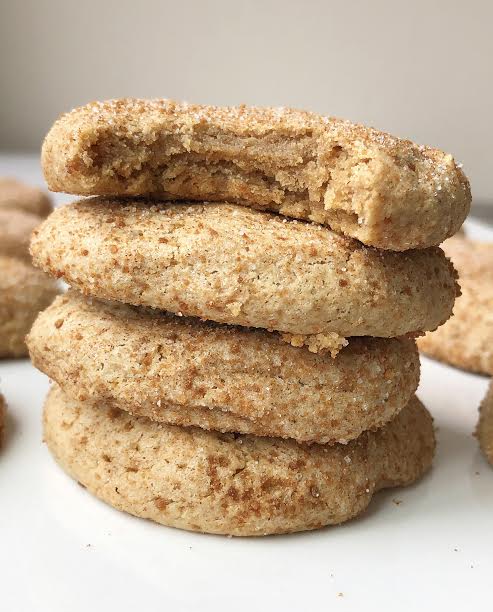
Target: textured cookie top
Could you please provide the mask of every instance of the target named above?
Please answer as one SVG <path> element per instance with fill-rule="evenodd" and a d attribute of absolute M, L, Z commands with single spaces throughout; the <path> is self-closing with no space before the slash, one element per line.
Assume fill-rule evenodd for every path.
<path fill-rule="evenodd" d="M 480 407 L 480 416 L 476 432 L 479 443 L 482 450 L 489 462 L 493 465 L 493 383 L 490 382 L 488 391 Z"/>
<path fill-rule="evenodd" d="M 156 311 L 88 300 L 73 291 L 57 299 L 36 321 L 28 337 L 28 345 L 33 363 L 61 386 L 70 396 L 95 403 L 104 401 L 119 408 L 163 422 L 200 426 L 204 428 L 294 438 L 300 441 L 332 442 L 353 439 L 365 430 L 381 426 L 403 408 L 417 387 L 419 379 L 419 360 L 414 341 L 353 338 L 335 359 L 290 346 L 274 334 L 265 331 L 218 325 L 166 314 Z"/>
<path fill-rule="evenodd" d="M 35 264 L 86 294 L 100 298 L 153 307 L 224 323 L 266 328 L 291 334 L 290 339 L 297 345 L 300 335 L 315 335 L 322 341 L 331 334 L 341 337 L 356 336 L 394 337 L 436 328 L 450 316 L 456 293 L 455 272 L 439 248 L 396 253 L 379 251 L 338 235 L 323 227 L 229 204 L 153 204 L 143 201 L 110 201 L 100 198 L 82 201 L 57 210 L 34 232 L 31 249 Z"/>
<path fill-rule="evenodd" d="M 340 523 L 354 517 L 366 508 L 375 492 L 382 488 L 409 484 L 418 478 L 430 467 L 435 445 L 431 416 L 415 397 L 391 423 L 376 432 L 367 432 L 346 446 L 301 445 L 289 440 L 207 432 L 199 429 L 159 425 L 144 418 L 136 418 L 103 403 L 96 405 L 71 400 L 55 387 L 47 398 L 44 414 L 44 437 L 52 453 L 65 470 L 95 495 L 119 509 L 170 526 L 196 531 L 242 536 L 294 532 Z"/>
<path fill-rule="evenodd" d="M 0 177 L 0 210 L 7 209 L 21 210 L 42 217 L 46 217 L 53 209 L 51 198 L 41 189 L 27 185 L 16 179 L 8 177 Z"/>
<path fill-rule="evenodd" d="M 46 180 L 52 190 L 84 195 L 151 195 L 162 198 L 231 201 L 325 224 L 365 243 L 385 249 L 400 250 L 437 245 L 458 230 L 470 208 L 470 189 L 466 177 L 450 155 L 347 121 L 284 108 L 217 107 L 182 104 L 167 100 L 144 100 L 124 99 L 89 104 L 62 116 L 52 127 L 43 145 L 42 159 Z"/>
<path fill-rule="evenodd" d="M 459 273 L 459 282 L 462 294 L 456 301 L 453 315 L 447 323 L 436 331 L 419 339 L 419 348 L 426 354 L 461 368 L 485 374 L 493 375 L 493 244 L 480 242 L 458 236 L 450 239 L 444 243 L 443 247 L 447 255 L 451 258 Z"/>

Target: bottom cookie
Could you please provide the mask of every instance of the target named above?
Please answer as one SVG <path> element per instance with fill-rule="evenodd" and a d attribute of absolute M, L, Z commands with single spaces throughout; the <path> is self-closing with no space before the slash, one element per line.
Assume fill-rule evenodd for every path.
<path fill-rule="evenodd" d="M 165 525 L 194 531 L 241 536 L 266 535 L 309 530 L 343 522 L 361 513 L 368 505 L 374 493 L 383 488 L 411 484 L 431 466 L 435 443 L 431 416 L 417 399 L 413 398 L 397 417 L 378 431 L 365 433 L 347 445 L 303 445 L 290 440 L 221 433 L 159 424 L 144 418 L 133 417 L 125 412 L 100 405 L 96 407 L 69 399 L 58 387 L 53 387 L 46 400 L 44 414 L 44 435 L 47 445 L 63 469 L 98 497 L 118 509 Z"/>
<path fill-rule="evenodd" d="M 5 433 L 6 421 L 6 403 L 4 398 L 2 394 L 0 392 L 0 445 L 2 444 L 4 437 Z"/>
<path fill-rule="evenodd" d="M 487 393 L 480 407 L 480 415 L 476 433 L 480 447 L 489 462 L 493 465 L 493 382 L 491 382 Z"/>
<path fill-rule="evenodd" d="M 39 312 L 47 307 L 59 291 L 56 282 L 51 279 L 25 261 L 12 257 L 0 256 L 0 358 L 11 357 L 21 357 L 27 355 L 27 348 L 25 344 L 25 337 Z"/>

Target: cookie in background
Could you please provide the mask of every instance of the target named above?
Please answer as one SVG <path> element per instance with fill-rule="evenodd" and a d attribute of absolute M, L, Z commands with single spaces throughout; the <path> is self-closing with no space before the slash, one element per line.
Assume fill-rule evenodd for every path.
<path fill-rule="evenodd" d="M 17 358 L 27 356 L 25 337 L 39 312 L 47 307 L 59 292 L 57 283 L 22 259 L 0 256 L 0 358 Z"/>
<path fill-rule="evenodd" d="M 51 198 L 43 190 L 29 186 L 13 178 L 0 178 L 0 358 L 14 358 L 27 356 L 27 351 L 24 339 L 39 311 L 47 307 L 58 292 L 57 283 L 32 266 L 30 262 L 29 242 L 32 232 L 53 209 Z"/>
<path fill-rule="evenodd" d="M 414 143 L 371 128 L 336 118 L 288 108 L 203 106 L 165 100 L 143 100 L 127 98 L 87 104 L 61 116 L 48 133 L 42 148 L 42 167 L 50 190 L 82 195 L 131 196 L 150 196 L 164 200 L 169 199 L 231 202 L 325 225 L 338 232 L 380 249 L 400 251 L 438 245 L 459 230 L 470 209 L 471 195 L 468 179 L 450 154 Z"/>
<path fill-rule="evenodd" d="M 310 530 L 341 523 L 362 513 L 379 489 L 408 485 L 420 478 L 430 468 L 435 448 L 435 440 L 431 416 L 415 396 L 393 420 L 378 430 L 364 432 L 360 437 L 345 445 L 307 445 L 277 438 L 222 433 L 153 423 L 150 419 L 136 417 L 107 403 L 92 404 L 71 399 L 55 385 L 46 399 L 44 411 L 44 438 L 55 459 L 65 471 L 96 496 L 118 509 L 166 525 L 194 531 L 239 536 L 265 535 Z"/>
<path fill-rule="evenodd" d="M 9 210 L 23 211 L 37 216 L 41 218 L 47 217 L 53 211 L 53 203 L 51 198 L 47 192 L 39 188 L 29 185 L 12 177 L 0 177 L 0 210 L 8 209 Z"/>
<path fill-rule="evenodd" d="M 493 465 L 493 382 L 490 381 L 490 385 L 487 393 L 480 406 L 480 414 L 476 432 L 480 447 L 488 461 Z"/>
<path fill-rule="evenodd" d="M 6 404 L 4 396 L 0 392 L 0 447 L 4 440 L 5 435 L 6 423 Z"/>
<path fill-rule="evenodd" d="M 13 178 L 7 177 L 0 177 L 0 255 L 30 259 L 29 250 L 29 242 L 32 231 L 40 224 L 42 220 L 52 212 L 53 206 L 50 196 L 44 191 L 36 187 L 30 186 Z"/>
<path fill-rule="evenodd" d="M 45 403 L 44 438 L 57 463 L 92 493 L 116 508 L 173 527 L 233 535 L 261 535 L 313 529 L 346 521 L 362 512 L 379 488 L 414 483 L 430 466 L 436 448 L 431 416 L 414 395 L 419 379 L 419 362 L 414 337 L 448 320 L 458 291 L 455 270 L 438 245 L 459 229 L 470 207 L 469 182 L 451 155 L 345 121 L 287 109 L 202 107 L 165 101 L 122 101 L 92 104 L 64 115 L 53 127 L 43 144 L 42 165 L 50 189 L 95 196 L 58 209 L 35 232 L 30 246 L 34 264 L 73 288 L 39 316 L 27 339 L 33 364 L 56 382 Z"/>
<path fill-rule="evenodd" d="M 493 243 L 484 243 L 468 238 L 463 235 L 457 235 L 444 242 L 442 247 L 446 254 L 451 259 L 459 274 L 459 283 L 462 295 L 456 300 L 452 317 L 442 326 L 418 340 L 418 347 L 424 354 L 448 364 L 473 372 L 493 375 Z"/>

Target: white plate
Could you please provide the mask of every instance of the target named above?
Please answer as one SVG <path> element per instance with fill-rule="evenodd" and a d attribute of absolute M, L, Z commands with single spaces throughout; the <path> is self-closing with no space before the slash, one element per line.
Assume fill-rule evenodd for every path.
<path fill-rule="evenodd" d="M 40 410 L 49 382 L 26 361 L 0 362 L 1 387 L 9 402 L 9 435 L 5 449 L 0 454 L 0 609 L 9 612 L 84 612 L 182 610 L 220 611 L 325 609 L 338 610 L 437 610 L 491 609 L 491 577 L 493 566 L 493 471 L 482 458 L 472 434 L 476 422 L 478 405 L 486 389 L 488 380 L 424 359 L 419 395 L 435 417 L 438 431 L 438 451 L 432 472 L 413 487 L 378 493 L 365 516 L 341 526 L 304 534 L 253 539 L 240 539 L 194 534 L 166 528 L 121 513 L 103 504 L 65 475 L 55 464 L 41 440 Z M 11 171 L 21 168 L 26 178 L 39 182 L 39 172 L 32 162 L 12 160 Z M 469 221 L 470 234 L 493 241 L 493 230 Z"/>

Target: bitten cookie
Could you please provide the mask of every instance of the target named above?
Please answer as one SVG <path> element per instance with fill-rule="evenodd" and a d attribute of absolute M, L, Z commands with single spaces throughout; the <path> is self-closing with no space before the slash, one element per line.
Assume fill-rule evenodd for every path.
<path fill-rule="evenodd" d="M 312 351 L 328 348 L 334 354 L 343 346 L 345 336 L 395 337 L 436 328 L 450 317 L 457 289 L 454 269 L 439 248 L 400 253 L 382 252 L 340 236 L 321 226 L 296 221 L 234 205 L 165 204 L 155 205 L 138 201 L 127 203 L 95 199 L 82 201 L 58 209 L 34 233 L 31 248 L 34 264 L 56 277 L 61 277 L 69 284 L 85 294 L 100 298 L 147 306 L 224 323 L 273 329 L 287 334 L 285 338 L 298 346 L 306 343 Z"/>
<path fill-rule="evenodd" d="M 42 217 L 46 217 L 53 209 L 52 201 L 48 194 L 39 188 L 27 185 L 17 179 L 6 177 L 0 177 L 0 210 L 7 209 L 23 211 Z"/>
<path fill-rule="evenodd" d="M 264 535 L 309 530 L 346 521 L 364 511 L 376 491 L 383 488 L 411 484 L 431 466 L 435 444 L 431 417 L 416 398 L 388 425 L 374 433 L 367 432 L 346 446 L 299 445 L 294 441 L 209 432 L 200 429 L 159 425 L 145 418 L 137 418 L 103 404 L 95 406 L 70 400 L 56 387 L 49 393 L 44 410 L 44 436 L 49 449 L 63 469 L 96 496 L 118 509 L 166 525 L 188 530 L 239 536 Z"/>
<path fill-rule="evenodd" d="M 62 116 L 54 125 L 47 136 L 42 149 L 42 163 L 49 189 L 83 195 L 151 195 L 163 199 L 182 199 L 231 201 L 321 223 L 367 244 L 384 249 L 401 250 L 437 245 L 458 230 L 468 213 L 471 199 L 468 180 L 450 155 L 359 125 L 333 118 L 284 108 L 249 108 L 244 106 L 227 108 L 181 104 L 167 100 L 144 100 L 124 99 L 86 105 Z"/>
<path fill-rule="evenodd" d="M 34 214 L 19 210 L 4 208 L 0 208 L 0 255 L 30 259 L 29 248 L 30 237 L 32 232 L 41 222 L 41 218 Z"/>
<path fill-rule="evenodd" d="M 482 451 L 490 463 L 493 465 L 493 383 L 490 382 L 490 385 L 487 393 L 480 407 L 480 414 L 479 421 L 477 426 L 476 435 L 478 439 L 480 447 Z"/>
<path fill-rule="evenodd" d="M 0 256 L 0 358 L 25 356 L 27 352 L 25 337 L 38 313 L 48 306 L 58 292 L 56 283 L 44 274 L 18 258 Z"/>
<path fill-rule="evenodd" d="M 418 340 L 419 349 L 426 354 L 446 363 L 475 372 L 493 375 L 493 243 L 482 243 L 459 236 L 450 239 L 442 246 L 458 270 L 462 295 L 457 299 L 452 318 L 442 327 Z"/>
<path fill-rule="evenodd" d="M 159 421 L 181 425 L 195 425 L 208 429 L 295 438 L 300 441 L 345 442 L 358 436 L 363 431 L 381 426 L 405 406 L 417 387 L 419 379 L 419 361 L 414 340 L 352 339 L 335 359 L 294 348 L 281 341 L 277 335 L 264 331 L 216 325 L 115 304 L 89 301 L 73 291 L 58 298 L 35 322 L 27 340 L 33 364 L 58 383 L 66 393 L 79 400 L 105 404 Z"/>

